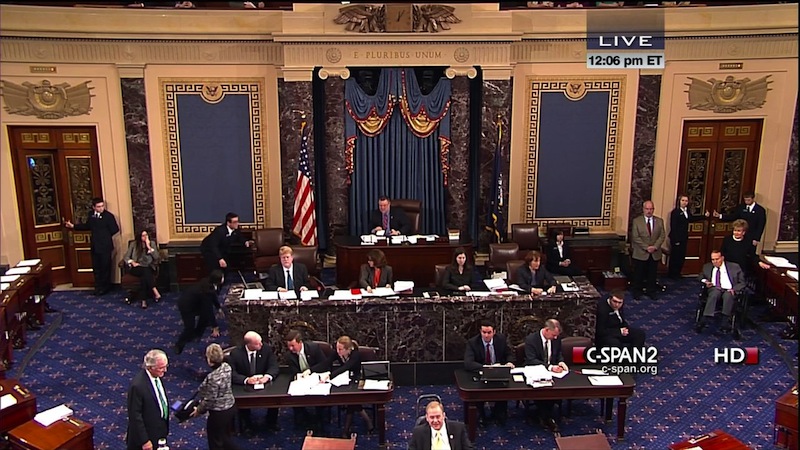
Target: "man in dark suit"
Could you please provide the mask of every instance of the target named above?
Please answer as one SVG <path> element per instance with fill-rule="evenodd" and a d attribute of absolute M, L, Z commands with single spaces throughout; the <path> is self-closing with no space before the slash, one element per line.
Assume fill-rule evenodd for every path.
<path fill-rule="evenodd" d="M 452 450 L 472 450 L 473 446 L 468 437 L 466 427 L 462 422 L 447 420 L 443 408 L 442 404 L 437 401 L 431 401 L 426 408 L 426 419 L 427 423 L 416 426 L 413 431 L 411 440 L 408 445 L 408 450 L 434 450 L 444 448 L 449 448 Z"/>
<path fill-rule="evenodd" d="M 91 248 L 92 266 L 95 284 L 94 294 L 99 296 L 111 291 L 112 257 L 114 246 L 112 237 L 119 232 L 118 224 L 113 214 L 105 210 L 105 204 L 103 198 L 92 198 L 92 205 L 93 209 L 89 214 L 85 223 L 74 224 L 70 221 L 65 222 L 66 228 L 82 231 L 91 231 Z"/>
<path fill-rule="evenodd" d="M 399 208 L 391 209 L 391 202 L 386 196 L 380 196 L 378 203 L 378 210 L 374 210 L 370 212 L 369 228 L 371 233 L 375 234 L 379 231 L 384 231 L 386 235 L 408 235 L 411 231 L 411 224 L 409 219 L 404 210 Z"/>
<path fill-rule="evenodd" d="M 723 304 L 722 310 L 723 319 L 720 331 L 729 332 L 732 328 L 731 319 L 736 294 L 745 289 L 746 285 L 744 274 L 739 265 L 731 262 L 726 262 L 723 253 L 714 249 L 711 253 L 711 262 L 704 265 L 702 272 L 697 278 L 706 286 L 708 293 L 705 307 L 702 315 L 696 326 L 696 331 L 700 333 L 708 321 L 713 319 L 718 299 L 722 298 Z"/>
<path fill-rule="evenodd" d="M 177 303 L 183 325 L 183 329 L 174 347 L 176 354 L 181 354 L 186 344 L 194 339 L 200 339 L 209 325 L 212 327 L 211 337 L 219 337 L 219 329 L 215 314 L 221 307 L 217 296 L 220 288 L 224 281 L 224 277 L 221 271 L 215 270 L 207 277 L 202 279 L 197 283 L 181 293 Z"/>
<path fill-rule="evenodd" d="M 680 279 L 683 266 L 685 262 L 686 250 L 689 234 L 689 223 L 701 221 L 710 216 L 707 210 L 704 215 L 692 215 L 688 208 L 689 204 L 689 197 L 685 195 L 678 195 L 676 207 L 670 212 L 670 227 L 668 236 L 670 243 L 670 249 L 668 275 L 671 279 Z"/>
<path fill-rule="evenodd" d="M 561 325 L 557 319 L 548 319 L 542 329 L 537 332 L 530 333 L 525 339 L 525 365 L 543 365 L 551 372 L 558 373 L 568 370 L 561 352 L 561 342 L 559 338 L 561 331 Z M 554 433 L 558 432 L 558 427 L 552 416 L 552 411 L 556 401 L 552 400 L 537 400 L 535 402 L 541 424 Z"/>
<path fill-rule="evenodd" d="M 568 276 L 578 276 L 584 273 L 577 267 L 572 260 L 571 250 L 568 243 L 564 239 L 564 231 L 558 230 L 554 235 L 553 241 L 547 245 L 547 262 L 546 267 L 551 273 Z"/>
<path fill-rule="evenodd" d="M 534 295 L 540 295 L 545 292 L 552 293 L 556 293 L 556 281 L 551 273 L 541 266 L 541 252 L 533 250 L 529 252 L 524 259 L 525 264 L 519 267 L 517 274 L 518 286 L 524 291 Z"/>
<path fill-rule="evenodd" d="M 748 235 L 751 240 L 754 247 L 757 247 L 762 238 L 766 222 L 766 212 L 765 208 L 755 203 L 755 193 L 750 191 L 743 194 L 743 203 L 736 207 L 732 213 L 721 214 L 714 210 L 714 217 L 726 222 L 742 219 L 748 223 Z"/>
<path fill-rule="evenodd" d="M 144 357 L 143 370 L 136 374 L 128 391 L 127 406 L 128 421 L 126 439 L 127 450 L 155 450 L 159 439 L 167 438 L 169 431 L 169 408 L 166 393 L 161 380 L 166 372 L 168 365 L 167 355 L 162 350 L 152 349 Z"/>
<path fill-rule="evenodd" d="M 614 290 L 607 299 L 598 301 L 596 321 L 596 330 L 595 337 L 597 347 L 643 347 L 646 335 L 642 329 L 630 326 L 624 316 L 623 306 L 624 302 L 625 292 L 621 290 Z"/>
<path fill-rule="evenodd" d="M 660 217 L 654 216 L 654 203 L 649 200 L 643 203 L 643 215 L 636 217 L 632 223 L 630 239 L 634 269 L 634 276 L 633 283 L 634 296 L 638 297 L 645 293 L 653 300 L 657 297 L 659 290 L 656 279 L 658 265 L 662 257 L 662 246 L 666 237 L 664 222 Z"/>
<path fill-rule="evenodd" d="M 254 331 L 248 331 L 244 336 L 244 342 L 242 346 L 237 346 L 228 356 L 227 360 L 232 370 L 231 379 L 233 384 L 249 386 L 269 383 L 279 375 L 279 366 L 277 358 L 268 344 L 264 345 L 261 335 Z M 277 422 L 279 409 L 270 407 L 267 412 L 265 424 L 266 428 L 272 431 L 280 431 Z M 241 408 L 239 414 L 243 427 L 254 431 L 257 429 L 252 422 L 250 409 Z"/>
<path fill-rule="evenodd" d="M 239 216 L 234 213 L 230 212 L 226 214 L 226 219 L 225 223 L 218 226 L 208 235 L 201 242 L 201 253 L 209 273 L 214 270 L 221 270 L 224 274 L 226 269 L 232 266 L 232 259 L 238 251 L 240 255 L 245 248 L 249 248 L 252 242 L 245 239 L 239 228 Z"/>
<path fill-rule="evenodd" d="M 465 370 L 476 372 L 480 371 L 484 365 L 505 365 L 513 368 L 514 364 L 510 362 L 510 352 L 506 338 L 502 335 L 496 334 L 493 322 L 487 319 L 480 321 L 480 333 L 467 341 L 464 359 Z M 500 426 L 504 426 L 507 419 L 507 401 L 496 401 L 492 411 L 492 417 L 486 419 L 482 402 L 479 408 L 480 420 L 485 423 L 492 419 L 496 420 Z"/>
<path fill-rule="evenodd" d="M 322 350 L 316 343 L 304 341 L 302 333 L 298 330 L 290 330 L 285 337 L 285 340 L 289 353 L 285 355 L 289 366 L 290 372 L 293 376 L 303 377 L 311 373 L 318 373 L 326 371 L 328 366 L 327 359 Z M 322 413 L 325 407 L 316 407 L 313 414 L 309 413 L 305 408 L 294 408 L 295 420 L 296 426 L 305 425 L 312 427 L 317 435 L 322 434 L 323 430 Z"/>
<path fill-rule="evenodd" d="M 290 290 L 299 291 L 306 291 L 309 287 L 309 276 L 307 267 L 301 263 L 293 263 L 293 251 L 291 247 L 287 246 L 282 246 L 279 250 L 280 265 L 274 265 L 268 270 L 267 277 L 264 282 L 265 288 L 267 290 L 282 292 L 286 292 Z"/>

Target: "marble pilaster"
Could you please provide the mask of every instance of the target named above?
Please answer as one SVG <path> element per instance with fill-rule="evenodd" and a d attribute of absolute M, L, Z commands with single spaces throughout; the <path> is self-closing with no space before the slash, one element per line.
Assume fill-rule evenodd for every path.
<path fill-rule="evenodd" d="M 631 190 L 629 204 L 629 224 L 636 217 L 642 214 L 642 203 L 651 198 L 655 155 L 656 134 L 658 126 L 658 116 L 662 75 L 642 75 L 639 79 L 639 87 L 637 95 L 637 111 L 634 140 L 631 181 Z M 656 214 L 662 217 L 666 216 L 673 206 L 674 205 L 656 205 Z"/>
<path fill-rule="evenodd" d="M 153 185 L 148 130 L 146 97 L 143 78 L 121 78 L 121 85 L 128 165 L 134 234 L 139 230 L 148 229 L 152 236 L 156 235 Z"/>
<path fill-rule="evenodd" d="M 469 139 L 470 129 L 470 79 L 464 76 L 458 76 L 451 80 L 452 91 L 450 112 L 451 116 L 451 146 L 449 154 L 450 169 L 446 191 L 446 209 L 445 216 L 447 229 L 459 229 L 464 236 L 468 231 L 469 174 L 470 150 L 470 143 Z"/>
<path fill-rule="evenodd" d="M 327 169 L 326 174 L 326 199 L 328 226 L 330 238 L 328 242 L 332 242 L 335 235 L 348 235 L 349 225 L 349 195 L 350 191 L 346 169 L 344 133 L 345 126 L 344 117 L 345 111 L 344 104 L 345 80 L 338 77 L 329 77 L 325 82 L 325 156 Z M 334 249 L 333 245 L 328 245 L 328 253 L 333 255 Z"/>
<path fill-rule="evenodd" d="M 313 179 L 315 171 L 314 158 L 313 121 L 313 105 L 312 82 L 306 81 L 287 82 L 282 79 L 278 79 L 278 94 L 279 106 L 281 167 L 270 169 L 280 171 L 284 235 L 291 236 L 295 189 L 301 142 L 301 112 L 305 113 L 305 119 L 308 129 L 308 160 L 310 169 Z M 292 237 L 293 243 L 296 238 Z"/>
<path fill-rule="evenodd" d="M 786 168 L 786 176 L 785 180 L 783 201 L 780 219 L 780 226 L 778 236 L 778 240 L 785 241 L 797 241 L 799 236 L 798 229 L 798 148 L 800 145 L 800 132 L 798 122 L 800 119 L 800 102 L 796 101 L 796 108 L 793 125 L 788 158 Z"/>
<path fill-rule="evenodd" d="M 510 139 L 512 131 L 511 125 L 513 86 L 513 79 L 507 80 L 483 80 L 483 96 L 481 132 L 481 140 L 479 154 L 479 180 L 477 213 L 478 227 L 478 247 L 480 251 L 488 251 L 488 245 L 491 241 L 489 232 L 484 230 L 492 191 L 495 153 L 498 147 L 497 142 L 498 132 L 496 124 L 499 116 L 503 129 L 503 141 L 500 146 L 502 151 L 501 172 L 505 187 L 502 212 L 504 218 L 508 219 L 508 190 L 518 188 L 508 186 Z"/>

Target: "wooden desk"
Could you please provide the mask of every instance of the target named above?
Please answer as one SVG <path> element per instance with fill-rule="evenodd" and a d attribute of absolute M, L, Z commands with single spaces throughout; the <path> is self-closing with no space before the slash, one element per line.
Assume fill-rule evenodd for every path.
<path fill-rule="evenodd" d="M 791 450 L 798 450 L 798 400 L 797 387 L 795 386 L 776 400 L 775 425 L 775 433 L 774 442 L 777 447 L 782 448 L 787 448 Z"/>
<path fill-rule="evenodd" d="M 93 450 L 93 426 L 73 416 L 66 420 L 60 420 L 46 427 L 33 420 L 27 422 L 9 431 L 9 440 L 13 449 L 30 450 Z"/>
<path fill-rule="evenodd" d="M 33 284 L 32 293 L 29 297 L 25 298 L 24 307 L 29 321 L 32 325 L 41 326 L 45 323 L 45 299 L 49 296 L 53 289 L 52 272 L 51 263 L 41 263 L 31 267 L 31 271 L 27 274 L 23 275 L 24 278 L 30 278 Z"/>
<path fill-rule="evenodd" d="M 32 283 L 26 283 L 24 279 L 20 278 L 17 283 L 13 283 L 14 288 L 4 291 L 0 295 L 0 306 L 2 307 L 3 315 L 1 319 L 4 323 L 3 327 L 9 333 L 8 340 L 11 345 L 14 349 L 19 349 L 24 347 L 26 342 L 26 332 L 27 328 L 25 323 L 24 296 L 27 290 L 26 284 L 32 287 Z M 9 364 L 14 361 L 9 348 L 8 357 Z"/>
<path fill-rule="evenodd" d="M 604 434 L 599 432 L 594 434 L 563 437 L 560 436 L 555 438 L 558 450 L 611 450 L 608 440 Z"/>
<path fill-rule="evenodd" d="M 313 437 L 310 431 L 309 434 L 305 437 L 302 450 L 355 450 L 356 438 L 354 434 L 348 439 L 343 439 L 319 437 Z"/>
<path fill-rule="evenodd" d="M 478 419 L 477 406 L 483 402 L 521 400 L 542 400 L 587 399 L 593 398 L 608 399 L 617 398 L 617 440 L 624 439 L 625 423 L 627 407 L 627 399 L 633 394 L 636 382 L 630 374 L 619 375 L 624 385 L 620 386 L 595 386 L 590 383 L 587 376 L 579 374 L 573 371 L 563 378 L 555 379 L 553 387 L 538 388 L 534 389 L 524 383 L 510 381 L 506 387 L 487 387 L 473 379 L 474 374 L 462 369 L 454 371 L 459 395 L 464 403 L 465 419 L 470 439 L 474 443 Z M 607 400 L 606 404 L 605 417 L 606 421 L 611 421 L 613 401 Z"/>
<path fill-rule="evenodd" d="M 435 264 L 451 264 L 453 257 L 453 253 L 456 248 L 463 247 L 470 258 L 472 254 L 472 244 L 447 241 L 412 244 L 397 244 L 391 245 L 383 241 L 375 245 L 361 245 L 359 236 L 339 236 L 334 239 L 336 251 L 336 284 L 341 288 L 346 288 L 352 283 L 358 281 L 360 273 L 360 265 L 367 263 L 367 253 L 374 249 L 379 249 L 385 254 L 388 265 L 392 266 L 394 280 L 414 281 L 416 286 L 426 287 L 435 283 Z"/>
<path fill-rule="evenodd" d="M 4 379 L 0 381 L 0 396 L 11 395 L 17 400 L 16 404 L 0 410 L 0 434 L 3 434 L 16 427 L 28 421 L 32 420 L 37 411 L 37 404 L 36 395 L 23 386 L 19 384 L 18 380 L 12 379 Z"/>
<path fill-rule="evenodd" d="M 233 393 L 237 408 L 301 407 L 375 404 L 377 408 L 374 426 L 378 432 L 379 445 L 385 444 L 385 405 L 392 400 L 393 388 L 386 391 L 360 390 L 355 382 L 345 386 L 331 388 L 330 396 L 291 396 L 287 394 L 291 376 L 282 373 L 262 390 L 254 390 L 251 386 L 236 385 L 232 386 Z"/>
<path fill-rule="evenodd" d="M 715 430 L 715 431 L 701 435 L 691 439 L 670 445 L 669 450 L 681 450 L 693 448 L 699 448 L 703 450 L 751 450 L 749 447 L 734 437 L 722 430 Z"/>

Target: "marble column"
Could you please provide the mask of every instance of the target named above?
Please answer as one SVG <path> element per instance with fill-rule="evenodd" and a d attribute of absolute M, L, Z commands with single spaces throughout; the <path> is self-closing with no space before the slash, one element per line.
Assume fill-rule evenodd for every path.
<path fill-rule="evenodd" d="M 477 208 L 478 230 L 478 250 L 487 251 L 491 236 L 484 228 L 493 189 L 494 158 L 498 145 L 497 141 L 498 133 L 496 123 L 499 116 L 503 129 L 503 141 L 499 144 L 502 151 L 501 157 L 501 172 L 505 188 L 503 192 L 503 206 L 501 210 L 503 217 L 508 218 L 508 193 L 510 189 L 519 189 L 508 185 L 510 138 L 512 132 L 511 125 L 513 86 L 513 79 L 507 80 L 484 80 L 483 85 L 483 96 L 480 153 L 479 158 L 479 195 Z"/>
<path fill-rule="evenodd" d="M 780 224 L 778 240 L 783 241 L 798 241 L 798 150 L 800 135 L 799 137 L 798 121 L 800 118 L 800 102 L 796 101 L 796 108 L 786 169 L 786 174 L 782 209 L 780 219 Z"/>
<path fill-rule="evenodd" d="M 326 192 L 329 238 L 329 244 L 335 235 L 348 235 L 349 225 L 349 196 L 350 190 L 345 158 L 345 139 L 344 135 L 345 123 L 345 110 L 344 106 L 345 90 L 345 80 L 338 77 L 329 77 L 325 82 L 325 128 Z M 329 245 L 328 254 L 334 254 L 333 246 Z"/>
<path fill-rule="evenodd" d="M 129 173 L 130 187 L 134 232 L 144 229 L 150 230 L 151 236 L 156 235 L 153 186 L 148 132 L 147 113 L 147 107 L 145 97 L 144 78 L 121 78 L 121 84 Z"/>
<path fill-rule="evenodd" d="M 308 155 L 310 170 L 313 179 L 315 173 L 314 156 L 313 123 L 313 105 L 312 82 L 306 81 L 287 82 L 279 78 L 278 83 L 279 117 L 280 127 L 280 151 L 281 157 L 280 168 L 270 171 L 270 182 L 275 182 L 277 176 L 280 171 L 281 190 L 283 210 L 283 227 L 286 236 L 291 236 L 295 190 L 301 143 L 301 122 L 305 120 L 308 128 Z M 306 112 L 303 120 L 299 111 Z M 299 241 L 296 237 L 292 237 L 291 242 Z"/>
<path fill-rule="evenodd" d="M 629 224 L 636 217 L 642 214 L 642 203 L 651 198 L 654 166 L 655 149 L 662 75 L 642 75 L 639 79 L 639 89 L 637 95 L 637 112 L 634 139 L 630 198 L 629 205 Z M 656 205 L 657 215 L 665 217 L 674 205 Z"/>
<path fill-rule="evenodd" d="M 449 153 L 449 161 L 450 169 L 446 191 L 446 225 L 448 229 L 459 229 L 463 235 L 468 231 L 469 178 L 470 146 L 469 136 L 470 132 L 470 79 L 464 76 L 458 76 L 451 80 L 452 93 L 450 110 L 451 118 L 451 140 L 452 144 Z"/>

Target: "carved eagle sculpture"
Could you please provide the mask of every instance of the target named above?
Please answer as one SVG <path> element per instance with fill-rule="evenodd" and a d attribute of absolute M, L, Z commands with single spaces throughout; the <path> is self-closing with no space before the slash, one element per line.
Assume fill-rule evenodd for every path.
<path fill-rule="evenodd" d="M 461 23 L 460 19 L 454 15 L 455 8 L 450 6 L 444 5 L 432 4 L 430 5 L 413 5 L 413 28 L 415 32 L 437 32 L 441 29 L 446 30 L 450 29 L 450 23 Z"/>
<path fill-rule="evenodd" d="M 27 116 L 32 115 L 44 119 L 59 119 L 64 117 L 88 114 L 91 110 L 91 99 L 93 95 L 89 92 L 92 88 L 88 86 L 89 81 L 71 87 L 67 82 L 54 85 L 47 80 L 43 80 L 41 84 L 37 85 L 29 82 L 24 82 L 20 85 L 4 80 L 2 84 L 2 96 L 5 104 L 5 108 L 8 113 Z"/>
<path fill-rule="evenodd" d="M 344 7 L 339 9 L 339 15 L 333 20 L 337 24 L 346 24 L 346 31 L 357 31 L 362 33 L 375 32 L 385 32 L 385 9 L 383 5 L 379 6 L 357 4 Z"/>
<path fill-rule="evenodd" d="M 689 100 L 687 104 L 689 109 L 710 110 L 719 113 L 730 113 L 742 110 L 756 109 L 762 107 L 766 100 L 767 92 L 771 89 L 767 86 L 773 81 L 766 80 L 770 75 L 752 81 L 748 78 L 737 80 L 732 76 L 727 76 L 724 81 L 711 78 L 706 81 L 690 77 L 691 83 L 686 84 L 689 88 L 687 92 Z"/>

